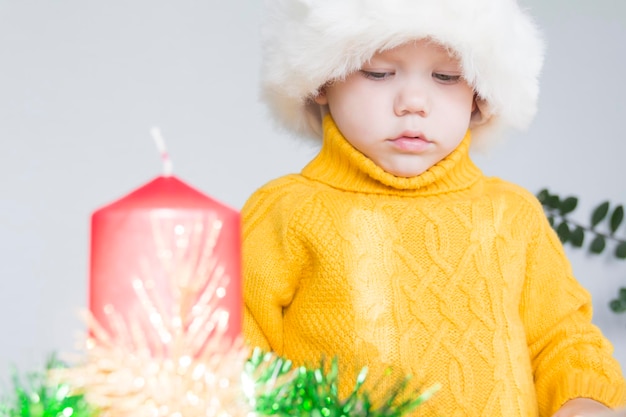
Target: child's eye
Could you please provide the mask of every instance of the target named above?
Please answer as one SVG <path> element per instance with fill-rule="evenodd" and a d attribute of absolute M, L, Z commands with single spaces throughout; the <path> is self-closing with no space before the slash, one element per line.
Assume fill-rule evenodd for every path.
<path fill-rule="evenodd" d="M 453 75 L 438 73 L 433 73 L 433 78 L 434 78 L 439 81 L 445 83 L 454 83 L 458 82 L 461 78 L 461 75 Z"/>
<path fill-rule="evenodd" d="M 391 72 L 380 72 L 374 71 L 360 70 L 361 74 L 366 78 L 374 80 L 383 80 L 393 75 L 393 73 Z"/>

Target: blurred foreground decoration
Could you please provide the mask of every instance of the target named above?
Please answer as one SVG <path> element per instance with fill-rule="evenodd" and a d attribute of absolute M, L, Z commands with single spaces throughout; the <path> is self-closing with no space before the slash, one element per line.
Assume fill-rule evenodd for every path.
<path fill-rule="evenodd" d="M 57 360 L 55 356 L 51 356 L 46 362 L 44 371 L 38 372 L 33 372 L 23 375 L 19 375 L 18 371 L 14 370 L 11 376 L 13 392 L 9 395 L 4 394 L 0 401 L 0 417 L 94 417 L 98 414 L 94 407 L 88 403 L 83 395 L 74 393 L 70 385 L 63 383 L 55 383 L 48 379 L 47 372 L 53 369 L 63 369 L 65 364 Z"/>
<path fill-rule="evenodd" d="M 271 353 L 255 349 L 244 362 L 230 361 L 221 356 L 223 364 L 215 367 L 195 368 L 197 375 L 186 373 L 177 376 L 162 368 L 160 375 L 143 384 L 151 388 L 133 387 L 128 378 L 140 373 L 133 364 L 127 370 L 116 366 L 106 375 L 101 368 L 90 369 L 86 366 L 70 368 L 57 361 L 49 361 L 45 371 L 28 375 L 25 384 L 16 373 L 14 377 L 14 392 L 0 401 L 0 417 L 124 417 L 150 415 L 155 417 L 238 416 L 259 417 L 263 416 L 342 417 L 401 417 L 418 408 L 438 390 L 438 385 L 418 393 L 406 392 L 408 378 L 396 381 L 394 388 L 385 393 L 379 404 L 372 404 L 370 393 L 361 389 L 367 375 L 367 369 L 363 368 L 350 395 L 343 399 L 338 396 L 338 361 L 334 358 L 327 367 L 323 360 L 318 368 L 294 367 L 291 362 Z M 232 380 L 222 375 L 222 383 L 237 381 L 229 387 L 220 385 L 216 370 L 231 367 L 238 370 L 242 363 L 244 371 Z M 196 400 L 196 396 L 208 392 L 204 389 L 209 385 L 217 389 L 204 398 Z M 171 392 L 180 394 L 182 388 L 188 398 L 174 397 Z M 94 382 L 97 375 L 108 377 L 108 381 Z M 100 408 L 89 402 L 88 398 L 100 404 Z M 196 385 L 189 384 L 190 379 L 198 381 Z M 122 360 L 111 356 L 112 361 Z M 212 362 L 220 362 L 216 356 Z"/>
<path fill-rule="evenodd" d="M 244 388 L 247 392 L 247 397 L 252 405 L 256 415 L 269 416 L 338 417 L 401 417 L 415 410 L 430 398 L 440 387 L 436 385 L 418 393 L 407 393 L 409 377 L 394 381 L 393 387 L 382 396 L 381 400 L 374 404 L 370 393 L 361 389 L 367 377 L 367 368 L 361 369 L 351 393 L 345 398 L 340 398 L 338 394 L 339 373 L 337 359 L 333 358 L 327 367 L 323 359 L 318 368 L 293 367 L 291 362 L 271 353 L 265 353 L 256 348 L 246 364 L 244 375 Z"/>
<path fill-rule="evenodd" d="M 103 417 L 137 417 L 180 416 L 188 417 L 247 416 L 250 411 L 242 394 L 241 377 L 248 351 L 244 346 L 241 334 L 242 318 L 240 224 L 239 212 L 201 192 L 172 175 L 172 166 L 159 131 L 155 128 L 152 133 L 163 159 L 163 174 L 94 212 L 91 217 L 91 238 L 89 290 L 88 332 L 81 346 L 85 354 L 72 368 L 53 370 L 48 375 L 53 381 L 70 385 L 98 409 Z"/>
<path fill-rule="evenodd" d="M 123 266 L 130 270 L 128 280 L 135 296 L 127 294 L 119 312 L 113 304 L 101 303 L 103 324 L 90 311 L 87 315 L 88 333 L 83 345 L 86 357 L 74 367 L 54 370 L 48 374 L 53 381 L 70 385 L 101 412 L 102 417 L 156 417 L 160 416 L 187 417 L 247 416 L 251 410 L 242 392 L 241 378 L 248 353 L 240 334 L 241 324 L 238 319 L 242 313 L 230 314 L 233 309 L 241 309 L 241 301 L 224 306 L 223 301 L 232 288 L 240 299 L 239 276 L 234 286 L 230 275 L 224 272 L 221 257 L 215 254 L 223 230 L 221 218 L 204 212 L 187 214 L 183 219 L 158 211 L 145 215 L 152 227 L 146 230 L 142 227 L 142 240 L 150 257 L 148 263 L 140 252 L 138 262 L 124 262 Z M 116 284 L 103 280 L 99 286 Z"/>

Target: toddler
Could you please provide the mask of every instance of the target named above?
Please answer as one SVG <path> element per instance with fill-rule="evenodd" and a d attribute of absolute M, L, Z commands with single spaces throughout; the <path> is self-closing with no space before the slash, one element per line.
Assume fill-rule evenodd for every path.
<path fill-rule="evenodd" d="M 529 15 L 513 0 L 267 0 L 263 32 L 263 94 L 278 124 L 302 136 L 321 140 L 321 150 L 301 172 L 273 180 L 254 193 L 242 209 L 245 314 L 244 331 L 249 343 L 306 365 L 318 365 L 320 358 L 338 357 L 341 370 L 340 389 L 344 394 L 352 388 L 359 368 L 369 367 L 369 381 L 388 381 L 386 374 L 412 375 L 422 388 L 439 383 L 442 389 L 415 413 L 420 415 L 512 417 L 549 416 L 593 416 L 625 404 L 625 382 L 609 342 L 591 322 L 592 310 L 589 293 L 576 282 L 562 247 L 533 194 L 507 181 L 485 176 L 470 158 L 470 146 L 482 146 L 500 135 L 504 128 L 524 128 L 535 114 L 544 48 L 541 36 Z"/>

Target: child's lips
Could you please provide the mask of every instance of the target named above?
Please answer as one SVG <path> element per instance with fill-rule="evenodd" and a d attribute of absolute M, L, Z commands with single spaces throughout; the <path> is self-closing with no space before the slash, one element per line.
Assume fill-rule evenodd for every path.
<path fill-rule="evenodd" d="M 428 148 L 431 143 L 425 136 L 419 133 L 406 132 L 395 138 L 390 140 L 396 148 L 406 152 L 413 153 L 420 153 L 424 151 Z"/>

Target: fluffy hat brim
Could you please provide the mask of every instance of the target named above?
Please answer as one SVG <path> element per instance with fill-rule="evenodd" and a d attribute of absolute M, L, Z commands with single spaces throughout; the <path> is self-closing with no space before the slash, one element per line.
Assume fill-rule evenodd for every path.
<path fill-rule="evenodd" d="M 480 118 L 473 128 L 474 143 L 485 142 L 502 128 L 511 127 L 521 129 L 528 125 L 536 113 L 539 85 L 538 79 L 543 62 L 544 44 L 539 31 L 528 14 L 513 0 L 265 0 L 265 21 L 262 31 L 263 63 L 262 74 L 262 94 L 279 124 L 299 134 L 312 137 L 321 137 L 321 115 L 319 107 L 312 99 L 326 82 L 343 78 L 357 70 L 377 52 L 417 39 L 429 38 L 451 49 L 460 60 L 465 78 L 479 96 Z"/>

